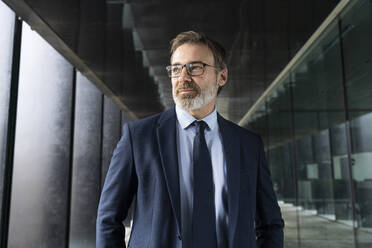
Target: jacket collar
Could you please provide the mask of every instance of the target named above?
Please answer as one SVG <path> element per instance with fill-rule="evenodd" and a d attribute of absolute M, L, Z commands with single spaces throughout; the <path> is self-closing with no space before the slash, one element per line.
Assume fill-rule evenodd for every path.
<path fill-rule="evenodd" d="M 175 106 L 175 110 L 178 122 L 183 130 L 189 127 L 193 122 L 198 120 L 185 110 L 184 110 L 177 106 Z M 209 115 L 205 116 L 202 120 L 207 124 L 208 128 L 212 130 L 216 128 L 217 124 L 217 112 L 216 107 Z"/>

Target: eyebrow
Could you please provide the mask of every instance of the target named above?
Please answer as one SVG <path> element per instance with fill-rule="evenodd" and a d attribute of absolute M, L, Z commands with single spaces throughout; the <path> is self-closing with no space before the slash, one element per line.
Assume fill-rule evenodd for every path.
<path fill-rule="evenodd" d="M 204 64 L 204 62 L 200 61 L 192 61 L 188 63 L 185 64 L 199 63 Z M 183 65 L 183 64 L 176 62 L 178 63 L 174 63 L 171 65 Z"/>

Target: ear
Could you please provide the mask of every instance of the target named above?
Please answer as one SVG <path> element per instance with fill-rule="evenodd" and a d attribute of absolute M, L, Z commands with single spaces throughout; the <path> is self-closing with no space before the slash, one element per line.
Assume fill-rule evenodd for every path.
<path fill-rule="evenodd" d="M 225 68 L 221 70 L 218 74 L 218 85 L 221 86 L 225 85 L 227 81 L 228 75 L 228 71 L 226 67 Z"/>

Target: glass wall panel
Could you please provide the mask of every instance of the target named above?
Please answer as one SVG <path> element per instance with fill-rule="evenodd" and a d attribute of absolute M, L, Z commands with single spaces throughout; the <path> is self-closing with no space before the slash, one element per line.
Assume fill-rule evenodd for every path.
<path fill-rule="evenodd" d="M 267 113 L 265 104 L 262 104 L 258 110 L 253 114 L 249 122 L 247 123 L 246 128 L 247 128 L 254 131 L 255 132 L 260 135 L 263 140 L 265 147 L 265 149 L 268 145 L 269 134 L 268 133 L 268 125 L 267 127 L 268 122 Z"/>
<path fill-rule="evenodd" d="M 278 200 L 283 202 L 280 205 L 283 216 L 285 220 L 285 226 L 284 233 L 285 247 L 290 248 L 294 248 L 299 247 L 298 232 L 298 228 L 299 228 L 297 219 L 298 211 L 296 203 L 296 183 L 294 175 L 293 166 L 294 166 L 293 159 L 293 147 L 292 143 L 285 143 L 270 149 L 268 152 L 270 155 L 269 164 L 275 191 L 277 196 Z"/>
<path fill-rule="evenodd" d="M 70 236 L 69 243 L 70 247 L 95 247 L 95 231 L 96 215 L 98 204 L 100 191 L 101 177 L 101 137 L 102 115 L 102 93 L 78 71 L 76 78 L 76 89 L 74 135 L 73 170 L 72 173 L 71 199 Z"/>
<path fill-rule="evenodd" d="M 6 148 L 8 124 L 9 98 L 10 94 L 11 77 L 11 73 L 13 45 L 13 41 L 14 19 L 15 19 L 14 14 L 1 0 L 0 2 L 0 28 L 1 32 L 0 39 L 0 213 L 2 208 L 4 173 L 6 152 Z M 1 221 L 1 214 L 0 216 L 0 223 Z M 0 227 L 0 233 L 2 228 Z"/>
<path fill-rule="evenodd" d="M 295 204 L 296 193 L 295 192 L 295 185 L 292 160 L 293 156 L 292 150 L 290 150 L 290 144 L 293 138 L 292 135 L 291 99 L 289 88 L 289 82 L 287 78 L 280 87 L 278 87 L 266 101 L 267 113 L 266 117 L 268 125 L 268 144 L 266 147 L 270 169 L 272 174 L 272 178 L 278 199 L 282 200 L 287 203 Z"/>
<path fill-rule="evenodd" d="M 371 247 L 372 243 L 372 130 L 372 83 L 372 28 L 372 2 L 368 0 L 356 0 L 351 2 L 343 1 L 346 7 L 341 15 L 332 22 L 328 26 L 291 68 L 291 83 L 293 91 L 293 115 L 284 116 L 280 101 L 274 100 L 286 93 L 275 90 L 269 93 L 250 117 L 247 126 L 262 134 L 266 140 L 269 162 L 275 189 L 279 198 L 285 202 L 282 206 L 283 215 L 290 226 L 286 226 L 286 247 L 322 247 Z M 294 117 L 294 143 L 288 142 L 286 132 L 282 125 L 284 123 L 281 117 L 288 120 Z M 296 196 L 298 222 L 291 221 L 291 217 L 288 213 L 286 203 L 290 201 L 292 195 Z M 299 243 L 288 242 L 296 239 L 289 240 L 287 234 L 293 232 L 287 230 L 296 222 Z M 289 176 L 288 164 L 295 164 L 295 184 Z M 309 2 L 313 11 L 321 1 Z M 274 87 L 279 87 L 286 84 L 282 81 Z M 292 189 L 287 186 L 293 185 L 298 187 Z M 291 92 L 284 87 L 284 92 Z M 290 99 L 291 95 L 285 97 Z"/>
<path fill-rule="evenodd" d="M 8 247 L 12 248 L 25 247 L 65 247 L 68 191 L 70 158 L 71 116 L 73 67 L 25 23 L 23 27 L 21 53 L 18 104 L 14 161 L 13 182 L 11 202 Z"/>
<path fill-rule="evenodd" d="M 352 164 L 352 173 L 355 186 L 357 230 L 358 247 L 372 247 L 372 128 L 372 49 L 371 45 L 372 41 L 372 1 L 366 0 L 361 0 L 356 3 L 352 10 L 347 13 L 342 19 L 342 29 L 343 49 L 345 61 L 345 72 L 347 93 L 348 111 L 350 122 L 351 131 Z"/>
<path fill-rule="evenodd" d="M 296 185 L 293 156 L 293 145 L 292 118 L 291 97 L 290 84 L 288 76 L 275 91 L 271 95 L 266 101 L 268 129 L 268 144 L 266 147 L 266 152 L 272 177 L 274 187 L 278 200 L 284 201 L 281 205 L 282 211 L 288 224 L 284 230 L 286 247 L 298 247 L 298 233 L 296 191 Z"/>
<path fill-rule="evenodd" d="M 340 188 L 344 189 L 351 188 L 347 175 L 343 176 L 339 174 L 336 180 L 333 164 L 336 158 L 340 158 L 340 154 L 333 154 L 334 150 L 343 151 L 342 156 L 345 156 L 347 143 L 334 144 L 337 137 L 331 137 L 332 130 L 336 129 L 341 124 L 345 122 L 344 98 L 342 83 L 342 67 L 340 51 L 340 46 L 337 23 L 333 22 L 323 35 L 313 46 L 304 57 L 302 61 L 292 70 L 294 115 L 296 144 L 296 165 L 298 188 L 298 204 L 306 211 L 301 211 L 299 219 L 301 244 L 307 247 L 319 245 L 334 247 L 354 247 L 353 227 L 346 222 L 333 223 L 338 217 L 344 220 L 352 221 L 349 208 L 341 215 L 338 210 L 345 206 L 345 201 L 351 202 L 350 194 L 341 194 L 335 191 Z M 347 129 L 342 129 L 339 132 L 343 138 Z M 343 169 L 344 161 L 335 166 Z"/>

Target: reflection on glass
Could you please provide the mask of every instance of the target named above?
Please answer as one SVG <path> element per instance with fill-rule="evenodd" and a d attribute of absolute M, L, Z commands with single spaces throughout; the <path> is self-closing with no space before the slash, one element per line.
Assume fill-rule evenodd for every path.
<path fill-rule="evenodd" d="M 352 225 L 339 226 L 326 225 L 340 216 L 336 211 L 340 203 L 336 197 L 336 189 L 340 188 L 336 181 L 333 163 L 334 157 L 330 130 L 345 121 L 344 102 L 342 87 L 342 73 L 339 37 L 337 23 L 333 23 L 328 29 L 323 39 L 319 40 L 303 61 L 293 71 L 292 75 L 293 79 L 295 132 L 296 140 L 296 158 L 298 189 L 298 197 L 299 205 L 306 210 L 299 218 L 299 223 L 302 229 L 300 235 L 302 244 L 309 245 L 315 244 L 311 236 L 307 232 L 311 230 L 317 234 L 318 241 L 323 244 L 329 244 L 342 241 L 350 247 L 354 246 L 353 239 Z M 336 238 L 326 234 L 332 232 L 339 234 L 343 230 L 349 230 L 342 236 Z M 341 143 L 336 146 L 348 147 L 346 143 Z M 345 181 L 345 182 L 350 189 L 350 181 Z M 353 217 L 346 214 L 343 219 Z M 342 200 L 347 200 L 351 203 L 351 198 Z M 339 147 L 334 149 L 345 150 Z M 347 129 L 343 129 L 344 134 Z M 314 217 L 309 219 L 309 215 Z M 315 225 L 314 220 L 317 220 Z"/>
<path fill-rule="evenodd" d="M 332 157 L 331 164 L 332 162 L 333 183 L 334 191 L 335 217 L 338 222 L 344 223 L 349 226 L 352 226 L 353 222 L 353 213 L 351 197 L 350 177 L 349 168 L 347 146 L 346 147 L 347 142 L 346 133 L 346 127 L 344 123 L 343 123 L 330 128 L 329 132 L 330 140 L 330 146 Z"/>
<path fill-rule="evenodd" d="M 282 204 L 282 210 L 285 211 L 286 220 L 292 224 L 286 227 L 284 231 L 285 233 L 286 247 L 298 247 L 298 233 L 296 202 L 296 184 L 294 172 L 293 149 L 292 143 L 293 139 L 292 130 L 291 105 L 290 86 L 289 78 L 286 78 L 282 84 L 276 89 L 266 101 L 266 117 L 268 130 L 267 133 L 268 134 L 266 147 L 269 166 L 272 176 L 273 183 L 278 199 L 286 203 L 286 205 Z"/>
<path fill-rule="evenodd" d="M 352 10 L 343 17 L 342 27 L 343 33 L 343 48 L 345 60 L 345 71 L 348 102 L 348 113 L 351 120 L 350 125 L 352 155 L 352 174 L 355 187 L 357 229 L 357 240 L 359 247 L 372 247 L 372 128 L 372 49 L 371 45 L 372 41 L 372 2 L 367 0 L 361 0 L 354 6 Z"/>
<path fill-rule="evenodd" d="M 298 229 L 298 237 L 302 247 L 372 247 L 372 241 L 372 80 L 372 2 L 368 0 L 357 0 L 351 2 L 338 19 L 332 23 L 328 27 L 291 69 L 289 84 L 287 78 L 275 87 L 284 86 L 279 90 L 275 90 L 266 96 L 265 100 L 251 116 L 249 122 L 249 127 L 263 135 L 266 141 L 268 160 L 272 174 L 273 181 L 278 198 L 286 203 L 291 202 L 297 205 L 297 223 L 288 213 L 286 204 L 282 205 L 285 218 L 290 223 L 289 230 L 295 222 Z M 289 238 L 287 230 L 286 247 L 297 247 Z M 294 127 L 288 123 L 294 119 Z M 293 127 L 294 137 L 290 138 Z M 343 33 L 339 34 L 339 24 Z M 294 170 L 289 168 L 294 164 Z M 295 186 L 291 190 L 290 185 Z M 343 64 L 341 53 L 344 59 Z"/>
<path fill-rule="evenodd" d="M 71 131 L 70 127 L 72 94 L 72 66 L 64 59 L 39 36 L 24 23 L 22 39 L 19 90 L 13 176 L 8 243 L 9 247 L 66 247 L 65 241 L 66 233 L 66 217 L 67 206 L 70 152 L 69 153 Z"/>
<path fill-rule="evenodd" d="M 0 3 L 0 70 L 0 213 L 1 211 L 2 202 L 3 196 L 3 180 L 5 164 L 5 160 L 6 144 L 8 125 L 9 96 L 10 95 L 12 55 L 13 39 L 14 14 L 1 0 Z M 2 228 L 0 227 L 0 233 Z M 1 222 L 1 215 L 0 220 Z"/>
<path fill-rule="evenodd" d="M 283 84 L 274 91 L 271 97 L 268 98 L 265 105 L 267 115 L 264 117 L 267 121 L 268 129 L 266 141 L 267 140 L 266 149 L 275 189 L 279 199 L 289 203 L 295 204 L 295 183 L 292 179 L 294 179 L 292 159 L 293 159 L 292 152 L 288 144 L 293 141 L 292 133 L 291 104 L 290 99 L 289 82 L 287 78 Z M 289 181 L 285 181 L 284 178 L 291 178 Z"/>

